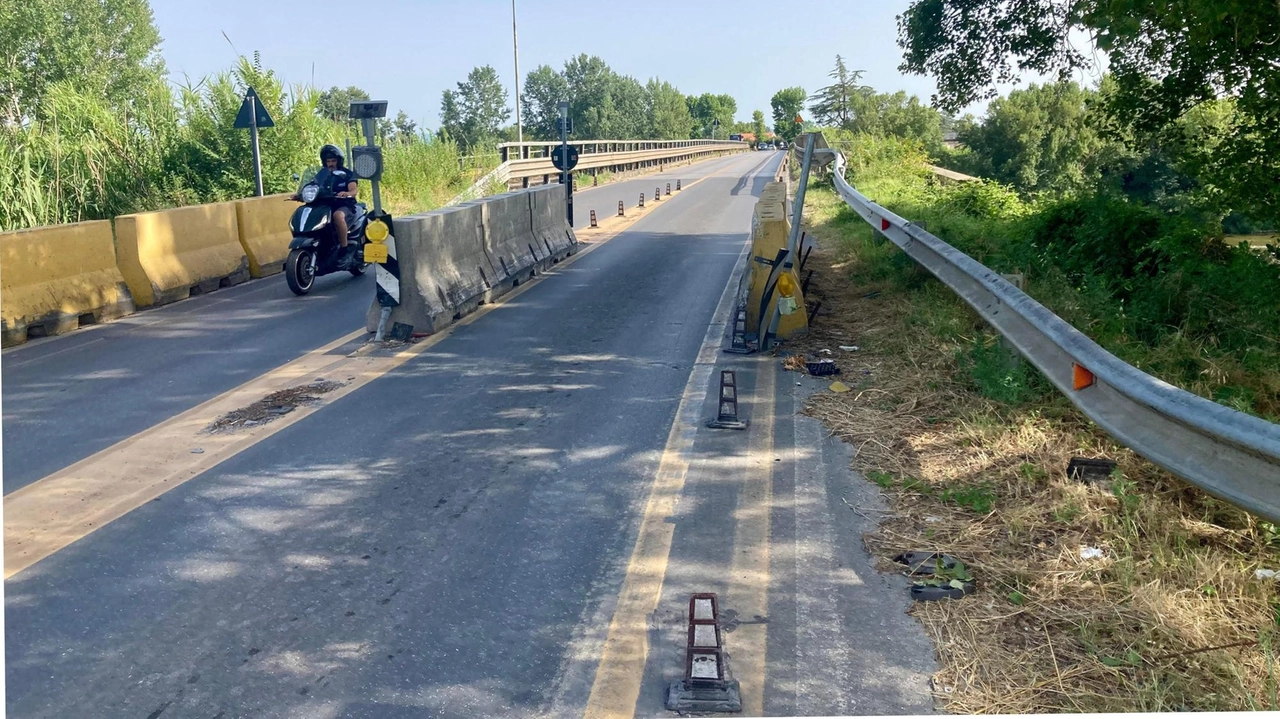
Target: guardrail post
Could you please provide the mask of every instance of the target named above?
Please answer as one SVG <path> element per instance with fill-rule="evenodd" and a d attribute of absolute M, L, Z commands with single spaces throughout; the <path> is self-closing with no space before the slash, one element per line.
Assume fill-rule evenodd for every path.
<path fill-rule="evenodd" d="M 618 202 L 618 217 L 625 217 L 624 208 L 624 203 L 621 199 Z"/>
<path fill-rule="evenodd" d="M 643 209 L 645 205 L 644 204 L 644 195 L 645 194 L 641 193 L 639 199 L 639 208 Z"/>
<path fill-rule="evenodd" d="M 677 191 L 681 191 L 681 180 L 678 179 L 676 182 L 676 189 Z"/>
<path fill-rule="evenodd" d="M 668 183 L 666 183 L 666 194 L 669 196 L 671 193 L 671 185 L 668 181 Z"/>
<path fill-rule="evenodd" d="M 655 193 L 654 197 L 655 201 L 657 201 L 661 199 L 661 187 L 657 187 L 656 189 L 655 187 Z"/>
<path fill-rule="evenodd" d="M 590 212 L 590 228 L 597 228 L 597 223 L 596 212 L 593 208 Z"/>

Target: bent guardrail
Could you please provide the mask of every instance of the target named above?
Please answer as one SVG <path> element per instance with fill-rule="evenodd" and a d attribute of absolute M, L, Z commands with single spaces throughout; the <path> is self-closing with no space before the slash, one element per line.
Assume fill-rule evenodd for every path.
<path fill-rule="evenodd" d="M 937 237 L 865 197 L 844 179 L 844 156 L 829 148 L 834 160 L 833 180 L 842 199 L 871 225 L 961 297 L 1055 385 L 1086 416 L 1127 447 L 1157 465 L 1213 495 L 1271 521 L 1280 521 L 1280 426 L 1187 392 L 1145 373 L 1119 359 L 992 270 Z"/>

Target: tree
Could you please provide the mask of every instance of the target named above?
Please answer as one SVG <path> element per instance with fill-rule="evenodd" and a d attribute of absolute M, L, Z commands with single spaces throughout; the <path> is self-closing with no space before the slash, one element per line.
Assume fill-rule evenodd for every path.
<path fill-rule="evenodd" d="M 464 147 L 468 148 L 497 136 L 503 124 L 511 115 L 511 111 L 507 106 L 507 92 L 500 82 L 497 72 L 491 65 L 474 68 L 468 75 L 466 81 L 457 83 L 457 90 L 445 90 L 442 95 L 441 128 Z"/>
<path fill-rule="evenodd" d="M 816 122 L 823 125 L 833 126 L 851 130 L 854 111 L 853 105 L 855 96 L 870 89 L 858 84 L 864 71 L 849 71 L 840 55 L 836 55 L 836 68 L 829 74 L 836 82 L 819 90 L 809 98 L 813 103 L 809 108 Z"/>
<path fill-rule="evenodd" d="M 1059 194 L 1084 189 L 1095 183 L 1097 177 L 1090 177 L 1085 169 L 1101 146 L 1102 141 L 1087 119 L 1088 104 L 1096 94 L 1070 81 L 1017 90 L 991 103 L 983 122 L 965 129 L 959 138 L 973 154 L 977 172 L 1029 193 L 1044 192 Z"/>
<path fill-rule="evenodd" d="M 736 100 L 731 96 L 723 94 L 719 95 L 705 93 L 695 98 L 689 95 L 687 102 L 689 112 L 694 124 L 690 138 L 710 137 L 712 132 L 715 121 L 719 120 L 721 137 L 728 135 L 728 130 L 733 124 L 737 109 Z"/>
<path fill-rule="evenodd" d="M 123 109 L 150 96 L 152 88 L 164 82 L 165 68 L 159 53 L 160 38 L 147 0 L 9 0 L 0 4 L 0 122 L 11 125 L 42 117 L 43 100 L 54 84 L 62 83 L 89 98 L 103 98 L 112 109 Z"/>
<path fill-rule="evenodd" d="M 528 73 L 525 81 L 522 96 L 524 129 L 527 136 L 546 140 L 558 138 L 556 121 L 558 114 L 558 102 L 567 100 L 569 94 L 567 81 L 562 75 L 549 66 L 543 65 Z"/>
<path fill-rule="evenodd" d="M 417 141 L 419 137 L 417 133 L 417 123 L 409 118 L 405 112 L 401 109 L 398 113 L 393 123 L 392 127 L 394 139 L 402 143 L 409 143 Z"/>
<path fill-rule="evenodd" d="M 871 87 L 864 87 L 851 97 L 852 118 L 846 128 L 853 131 L 881 136 L 892 136 L 919 140 L 931 156 L 938 157 L 943 151 L 943 117 L 937 110 L 921 103 L 917 96 L 909 96 L 903 91 L 892 93 L 876 93 Z"/>
<path fill-rule="evenodd" d="M 646 113 L 650 119 L 646 137 L 653 139 L 686 139 L 692 126 L 692 121 L 684 95 L 670 83 L 653 78 L 646 85 L 647 98 Z"/>
<path fill-rule="evenodd" d="M 316 103 L 316 112 L 321 117 L 340 122 L 348 122 L 350 114 L 350 102 L 355 101 L 367 101 L 371 99 L 370 95 L 361 88 L 352 85 L 345 89 L 335 86 L 321 92 Z"/>
<path fill-rule="evenodd" d="M 1091 57 L 1071 44 L 1070 32 L 1082 32 L 1092 36 L 1115 82 L 1115 91 L 1101 107 L 1116 127 L 1129 131 L 1131 141 L 1145 146 L 1195 106 L 1223 98 L 1234 98 L 1234 117 L 1219 150 L 1223 161 L 1212 170 L 1214 184 L 1261 211 L 1280 218 L 1280 113 L 1276 112 L 1276 99 L 1280 94 L 1280 15 L 1274 3 L 1253 0 L 1039 0 L 914 0 L 899 20 L 899 43 L 905 51 L 902 71 L 935 76 L 939 88 L 936 104 L 950 112 L 995 94 L 994 83 L 1014 81 L 1023 70 L 1064 76 L 1092 65 Z"/>
<path fill-rule="evenodd" d="M 796 115 L 801 112 L 804 103 L 807 97 L 806 91 L 801 87 L 792 87 L 777 91 L 771 99 L 772 116 L 774 121 L 774 132 L 788 142 L 792 142 L 799 133 L 799 126 L 794 121 Z"/>
<path fill-rule="evenodd" d="M 752 119 L 752 127 L 751 132 L 753 132 L 758 140 L 765 138 L 766 126 L 764 120 L 764 115 L 762 111 L 757 110 L 753 112 Z"/>

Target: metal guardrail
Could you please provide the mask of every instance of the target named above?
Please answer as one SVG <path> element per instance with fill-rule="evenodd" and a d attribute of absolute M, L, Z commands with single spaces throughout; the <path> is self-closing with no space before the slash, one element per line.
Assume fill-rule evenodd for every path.
<path fill-rule="evenodd" d="M 721 153 L 749 150 L 749 144 L 743 142 L 706 140 L 600 141 L 569 142 L 578 149 L 579 159 L 574 172 L 596 169 L 652 165 L 658 163 Z M 551 150 L 560 142 L 525 142 L 521 143 L 504 143 L 498 146 L 506 164 L 510 169 L 509 176 L 513 181 L 539 177 L 550 179 L 561 172 L 553 166 L 550 157 Z"/>
<path fill-rule="evenodd" d="M 992 270 L 928 232 L 866 198 L 844 180 L 844 156 L 828 148 L 835 161 L 833 180 L 842 199 L 871 225 L 960 296 L 1060 390 L 1086 416 L 1120 442 L 1157 465 L 1213 495 L 1268 520 L 1280 523 L 1280 426 L 1229 408 L 1161 381 L 1120 360 Z"/>

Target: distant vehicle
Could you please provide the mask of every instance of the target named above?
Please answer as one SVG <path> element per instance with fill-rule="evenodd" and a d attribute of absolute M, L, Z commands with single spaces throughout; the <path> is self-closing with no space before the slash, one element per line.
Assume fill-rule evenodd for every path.
<path fill-rule="evenodd" d="M 732 134 L 728 137 L 730 141 L 742 141 L 744 137 L 740 134 Z"/>
<path fill-rule="evenodd" d="M 787 142 L 781 140 L 777 143 L 778 149 L 783 149 L 784 151 L 787 147 Z"/>

